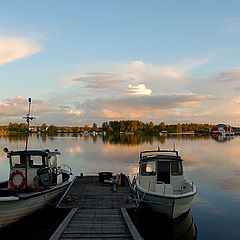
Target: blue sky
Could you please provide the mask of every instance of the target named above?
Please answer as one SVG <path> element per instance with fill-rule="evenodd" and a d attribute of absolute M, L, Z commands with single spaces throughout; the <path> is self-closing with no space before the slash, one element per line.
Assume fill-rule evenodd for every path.
<path fill-rule="evenodd" d="M 172 123 L 185 122 L 229 123 L 235 126 L 240 126 L 240 94 L 240 53 L 240 1 L 123 1 L 82 1 L 78 1 L 14 1 L 1 3 L 0 14 L 0 79 L 2 87 L 0 101 L 0 123 L 16 122 L 26 112 L 27 98 L 33 97 L 33 111 L 40 123 L 63 125 L 80 125 L 98 123 L 115 119 L 137 119 L 148 121 Z"/>

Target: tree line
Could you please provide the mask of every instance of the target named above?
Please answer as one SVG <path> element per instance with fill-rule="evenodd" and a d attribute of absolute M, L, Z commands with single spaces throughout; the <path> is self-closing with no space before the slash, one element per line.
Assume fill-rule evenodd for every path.
<path fill-rule="evenodd" d="M 158 123 L 160 124 L 154 124 L 152 121 L 144 123 L 144 122 L 137 120 L 120 120 L 122 121 L 117 121 L 103 122 L 102 127 L 103 131 L 109 132 L 136 133 L 153 133 L 166 132 L 171 133 L 192 132 L 196 132 L 200 133 L 209 132 L 209 128 L 213 128 L 213 125 L 207 124 L 184 123 L 172 124 L 168 125 L 163 122 Z"/>
<path fill-rule="evenodd" d="M 119 120 L 121 121 L 114 120 L 116 121 L 103 122 L 101 126 L 99 126 L 95 123 L 91 126 L 85 125 L 81 127 L 77 126 L 71 127 L 50 125 L 48 126 L 45 122 L 40 126 L 30 126 L 29 131 L 32 132 L 42 132 L 54 134 L 57 133 L 63 133 L 70 132 L 74 133 L 95 132 L 118 133 L 140 133 L 153 134 L 161 132 L 173 133 L 190 132 L 201 133 L 205 133 L 209 132 L 209 128 L 211 128 L 215 125 L 206 124 L 188 123 L 169 124 L 171 125 L 165 124 L 163 121 L 155 125 L 152 121 L 148 122 L 143 122 L 139 120 Z M 27 131 L 27 124 L 23 123 L 10 123 L 6 126 L 1 126 L 0 129 L 11 132 L 23 132 Z"/>

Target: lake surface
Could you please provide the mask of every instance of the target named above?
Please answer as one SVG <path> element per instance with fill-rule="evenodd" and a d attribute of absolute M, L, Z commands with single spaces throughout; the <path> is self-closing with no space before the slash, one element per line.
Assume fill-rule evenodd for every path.
<path fill-rule="evenodd" d="M 48 149 L 52 150 L 57 149 L 61 152 L 60 163 L 69 165 L 73 169 L 73 173 L 77 175 L 81 173 L 85 175 L 91 175 L 96 174 L 101 171 L 111 171 L 115 173 L 124 173 L 128 175 L 132 178 L 137 173 L 139 158 L 139 153 L 144 150 L 156 150 L 159 145 L 161 149 L 173 149 L 174 142 L 180 155 L 183 159 L 184 173 L 185 177 L 197 184 L 198 192 L 191 205 L 191 212 L 179 223 L 173 223 L 173 231 L 183 231 L 192 215 L 197 232 L 197 239 L 240 239 L 240 147 L 240 137 L 236 136 L 232 138 L 213 138 L 210 136 L 187 136 L 175 135 L 166 137 L 162 136 L 145 136 L 129 135 L 131 136 L 119 135 L 110 136 L 72 135 L 44 136 L 33 134 L 29 140 L 29 149 Z M 20 150 L 24 148 L 25 144 L 25 136 L 20 135 L 0 136 L 0 149 L 6 147 L 10 150 Z M 4 152 L 0 150 L 0 181 L 8 179 L 9 171 L 8 161 Z M 162 221 L 156 218 L 154 223 L 157 228 L 162 226 Z M 176 239 L 186 239 L 181 233 Z"/>

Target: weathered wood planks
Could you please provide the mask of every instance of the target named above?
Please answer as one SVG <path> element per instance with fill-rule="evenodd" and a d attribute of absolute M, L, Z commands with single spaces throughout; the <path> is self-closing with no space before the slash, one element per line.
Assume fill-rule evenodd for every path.
<path fill-rule="evenodd" d="M 133 197 L 131 190 L 128 184 L 123 187 L 117 187 L 117 191 L 115 192 L 112 191 L 112 187 L 110 184 L 100 183 L 97 176 L 88 176 L 76 179 L 72 186 L 59 205 L 59 207 L 68 208 L 80 208 L 84 209 L 99 208 L 117 208 L 115 209 L 136 207 L 134 202 L 127 203 L 126 198 L 128 195 Z"/>
<path fill-rule="evenodd" d="M 50 240 L 62 239 L 60 240 L 81 239 L 132 239 L 137 240 L 142 239 L 132 223 L 125 208 L 135 208 L 136 206 L 134 202 L 126 201 L 126 198 L 133 197 L 130 186 L 127 184 L 123 187 L 117 187 L 116 193 L 112 189 L 112 185 L 98 182 L 98 176 L 88 176 L 81 178 L 77 178 L 63 198 L 61 200 L 58 206 L 61 208 L 71 208 L 73 209 L 59 227 Z"/>

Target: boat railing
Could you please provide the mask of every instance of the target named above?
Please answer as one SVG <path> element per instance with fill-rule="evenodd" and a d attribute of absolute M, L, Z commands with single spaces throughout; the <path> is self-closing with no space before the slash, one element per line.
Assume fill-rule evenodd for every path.
<path fill-rule="evenodd" d="M 140 159 L 143 159 L 148 157 L 149 156 L 156 155 L 156 153 L 161 154 L 161 153 L 164 154 L 164 153 L 167 154 L 171 154 L 176 155 L 177 159 L 179 157 L 178 152 L 179 151 L 173 150 L 161 150 L 159 149 L 156 151 L 153 150 L 145 151 L 140 152 Z"/>
<path fill-rule="evenodd" d="M 71 175 L 72 173 L 72 168 L 67 165 L 61 164 L 62 171 L 63 170 L 65 170 L 70 172 Z"/>
<path fill-rule="evenodd" d="M 152 183 L 159 184 L 163 184 L 164 188 L 163 194 L 165 194 L 166 188 L 166 186 L 164 182 L 160 181 L 150 181 L 149 184 L 148 189 L 148 193 L 150 191 L 150 187 Z"/>

